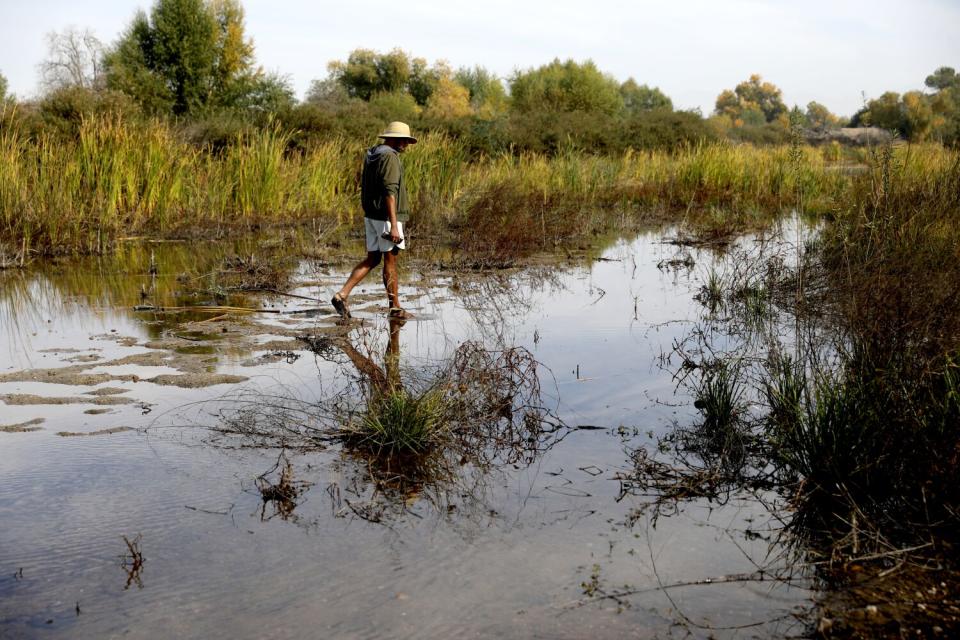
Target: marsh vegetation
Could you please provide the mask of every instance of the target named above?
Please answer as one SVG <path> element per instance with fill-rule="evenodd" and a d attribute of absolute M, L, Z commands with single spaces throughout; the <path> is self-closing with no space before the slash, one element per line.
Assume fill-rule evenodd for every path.
<path fill-rule="evenodd" d="M 717 236 L 760 227 L 793 208 L 837 218 L 876 207 L 877 198 L 915 206 L 930 197 L 932 207 L 949 206 L 956 181 L 958 153 L 933 145 L 859 152 L 861 171 L 841 172 L 824 149 L 796 146 L 758 148 L 721 143 L 695 144 L 673 151 L 631 151 L 618 155 L 595 155 L 573 150 L 551 156 L 534 153 L 502 154 L 472 160 L 463 145 L 445 134 L 432 134 L 410 149 L 406 161 L 410 192 L 419 213 L 412 231 L 481 258 L 544 250 L 614 230 L 625 231 L 653 221 L 690 222 L 699 234 Z M 272 225 L 296 223 L 332 242 L 358 218 L 356 166 L 364 145 L 340 137 L 305 151 L 289 151 L 289 135 L 276 128 L 249 132 L 219 153 L 180 142 L 168 124 L 131 125 L 115 117 L 92 117 L 81 122 L 76 141 L 28 137 L 15 127 L 0 132 L 2 237 L 7 262 L 16 263 L 47 253 L 111 251 L 123 237 L 233 234 Z"/>
<path fill-rule="evenodd" d="M 150 455 L 129 465 L 121 454 L 144 432 L 213 457 L 231 468 L 214 509 L 194 506 L 194 481 L 175 487 L 193 514 L 225 518 L 218 533 L 245 550 L 233 505 L 252 505 L 258 533 L 329 527 L 338 546 L 362 558 L 383 542 L 364 528 L 355 541 L 338 526 L 358 519 L 402 537 L 404 529 L 456 538 L 441 570 L 462 562 L 485 576 L 470 604 L 480 602 L 493 578 L 511 577 L 513 597 L 536 606 L 527 586 L 548 559 L 540 532 L 582 563 L 562 570 L 585 578 L 569 610 L 613 604 L 622 613 L 652 593 L 667 594 L 670 608 L 657 614 L 700 636 L 757 627 L 765 634 L 886 636 L 950 634 L 958 629 L 956 544 L 960 523 L 960 168 L 956 72 L 944 67 L 926 79 L 934 94 L 886 94 L 867 103 L 852 124 L 878 124 L 902 137 L 870 148 L 813 143 L 842 123 L 821 104 L 789 110 L 776 87 L 756 76 L 720 94 L 712 117 L 677 111 L 657 88 L 614 80 L 589 63 L 555 61 L 502 82 L 480 67 L 455 71 L 395 52 L 355 51 L 296 105 L 282 78 L 256 72 L 238 3 L 185 3 L 205 15 L 189 35 L 214 53 L 188 62 L 209 75 L 201 86 L 179 86 L 136 55 L 153 38 L 184 39 L 161 31 L 175 5 L 162 1 L 105 55 L 95 77 L 50 75 L 50 93 L 31 105 L 7 98 L 0 106 L 0 314 L 17 363 L 3 372 L 4 438 L 42 438 L 48 424 L 62 435 L 109 435 L 121 453 L 100 450 L 125 481 L 152 464 Z M 360 323 L 337 325 L 321 301 L 354 249 L 359 161 L 370 134 L 394 117 L 411 120 L 422 137 L 403 157 L 415 216 L 406 292 L 428 311 L 419 323 L 383 323 L 375 294 L 359 294 Z M 715 511 L 731 519 L 721 532 L 753 566 L 664 583 L 653 550 L 658 526 L 681 538 L 696 536 L 685 516 Z M 760 582 L 806 590 L 801 611 L 762 600 L 763 620 L 738 615 L 726 626 L 716 624 L 714 604 L 693 615 L 668 595 L 678 589 Z M 151 536 L 151 573 L 142 577 L 139 536 L 126 538 L 126 588 L 165 572 Z M 78 299 L 89 307 L 78 325 L 55 326 Z M 11 545 L 28 549 L 33 520 L 20 518 Z M 645 524 L 650 564 L 636 564 L 634 543 Z M 610 551 L 582 554 L 584 527 Z M 284 552 L 255 547 L 276 567 L 290 564 Z M 402 563 L 404 580 L 423 581 L 416 562 Z M 530 556 L 509 556 L 493 529 Z M 310 509 L 321 484 L 330 515 Z M 556 575 L 537 584 L 557 602 Z M 48 350 L 29 346 L 57 335 L 66 336 Z M 62 438 L 79 449 L 104 438 Z M 25 603 L 21 572 L 9 591 Z M 11 473 L 10 486 L 27 496 L 23 477 Z M 717 539 L 699 538 L 689 549 L 711 549 Z M 41 477 L 54 502 L 62 487 Z M 78 428 L 68 409 L 88 408 Z M 50 395 L 49 385 L 69 386 L 70 395 Z M 151 400 L 122 396 L 133 386 Z M 267 569 L 248 559 L 249 576 Z M 188 476 L 205 465 L 190 457 Z M 295 539 L 305 558 L 316 549 Z M 364 581 L 364 598 L 381 587 Z M 169 484 L 165 467 L 152 480 Z"/>

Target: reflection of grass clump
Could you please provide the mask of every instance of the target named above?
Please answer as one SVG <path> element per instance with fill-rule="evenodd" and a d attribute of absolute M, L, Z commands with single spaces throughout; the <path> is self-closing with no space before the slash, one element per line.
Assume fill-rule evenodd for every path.
<path fill-rule="evenodd" d="M 701 411 L 704 417 L 704 429 L 716 432 L 727 430 L 736 424 L 741 407 L 741 400 L 744 388 L 740 380 L 738 365 L 723 362 L 719 362 L 706 367 L 696 392 L 695 406 Z"/>
<path fill-rule="evenodd" d="M 699 292 L 695 298 L 710 309 L 711 312 L 716 311 L 723 301 L 725 293 L 724 288 L 725 285 L 723 277 L 715 267 L 711 267 Z"/>
<path fill-rule="evenodd" d="M 424 453 L 440 442 L 448 433 L 446 403 L 442 393 L 434 388 L 420 394 L 412 394 L 400 389 L 396 389 L 378 396 L 372 401 L 370 409 L 358 423 L 352 423 L 345 429 L 348 439 L 358 445 L 390 454 L 397 453 Z"/>

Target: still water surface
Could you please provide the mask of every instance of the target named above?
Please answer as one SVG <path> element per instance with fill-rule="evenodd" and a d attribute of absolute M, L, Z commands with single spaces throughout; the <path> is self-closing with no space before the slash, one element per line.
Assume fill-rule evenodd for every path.
<path fill-rule="evenodd" d="M 237 403 L 290 398 L 313 404 L 347 383 L 346 359 L 316 357 L 292 336 L 331 329 L 336 318 L 313 301 L 268 294 L 229 295 L 218 303 L 281 310 L 252 317 L 258 328 L 211 336 L 184 324 L 212 317 L 133 312 L 141 298 L 165 306 L 192 304 L 182 273 L 215 269 L 236 247 L 157 246 L 100 262 L 92 260 L 0 276 L 0 424 L 7 427 L 43 418 L 38 430 L 0 434 L 0 638 L 217 638 L 680 637 L 778 637 L 803 630 L 791 615 L 806 608 L 811 595 L 806 582 L 722 581 L 727 577 L 783 567 L 774 537 L 780 523 L 753 493 L 734 494 L 721 504 L 694 499 L 654 521 L 638 497 L 621 495 L 618 474 L 631 471 L 630 451 L 642 446 L 656 452 L 658 438 L 699 419 L 688 390 L 677 383 L 675 346 L 689 337 L 707 312 L 693 299 L 718 256 L 708 251 L 677 249 L 659 232 L 615 242 L 593 258 L 560 259 L 540 267 L 488 275 L 407 271 L 402 295 L 419 318 L 399 328 L 400 366 L 411 371 L 444 362 L 466 339 L 494 347 L 523 346 L 538 359 L 544 399 L 567 425 L 592 428 L 563 430 L 532 461 L 463 470 L 465 477 L 414 495 L 384 497 L 371 488 L 364 463 L 335 443 L 308 452 L 257 448 L 210 432 Z M 390 338 L 379 289 L 372 275 L 355 296 L 356 325 L 349 340 L 378 360 Z M 261 498 L 256 479 L 274 469 L 285 458 L 303 490 L 293 511 L 281 512 Z M 294 294 L 327 300 L 346 270 L 306 260 L 296 268 Z M 183 373 L 232 376 L 227 383 L 184 387 L 156 382 Z M 20 404 L 12 393 L 47 398 L 81 398 L 70 404 Z M 138 537 L 143 564 L 134 569 L 125 541 Z M 75 384 L 50 372 L 64 367 L 88 377 Z M 57 432 L 90 433 L 119 427 L 133 430 L 90 436 L 61 437 Z M 91 405 L 97 397 L 130 398 L 125 404 Z M 374 519 L 360 516 L 375 497 L 380 510 Z M 626 589 L 636 593 L 605 600 L 601 594 Z M 88 394 L 104 387 L 120 391 L 108 397 Z M 151 250 L 161 273 L 148 274 Z"/>

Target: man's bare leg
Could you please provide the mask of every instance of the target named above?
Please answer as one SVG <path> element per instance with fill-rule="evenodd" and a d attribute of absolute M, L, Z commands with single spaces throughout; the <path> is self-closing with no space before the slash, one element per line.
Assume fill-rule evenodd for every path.
<path fill-rule="evenodd" d="M 387 292 L 389 308 L 388 316 L 392 319 L 409 319 L 414 316 L 400 306 L 399 297 L 399 286 L 398 261 L 399 249 L 394 249 L 393 251 L 383 254 L 384 261 L 383 274 L 384 285 Z"/>
<path fill-rule="evenodd" d="M 341 290 L 336 293 L 332 302 L 339 313 L 345 317 L 349 317 L 349 311 L 347 311 L 346 302 L 353 288 L 366 277 L 369 272 L 381 262 L 381 253 L 378 251 L 372 251 L 367 253 L 367 257 L 355 266 Z M 336 305 L 339 300 L 340 306 Z M 340 309 L 341 305 L 344 311 Z"/>
<path fill-rule="evenodd" d="M 383 282 L 388 297 L 389 309 L 400 308 L 399 300 L 398 285 L 399 281 L 398 268 L 398 249 L 392 251 L 383 253 Z"/>

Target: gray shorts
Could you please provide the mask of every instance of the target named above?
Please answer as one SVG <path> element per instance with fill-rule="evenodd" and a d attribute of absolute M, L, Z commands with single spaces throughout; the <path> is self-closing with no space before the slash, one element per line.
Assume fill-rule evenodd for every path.
<path fill-rule="evenodd" d="M 395 244 L 389 239 L 382 237 L 382 234 L 387 233 L 391 230 L 390 222 L 386 220 L 378 220 L 365 217 L 365 227 L 366 249 L 369 252 L 388 252 L 392 251 L 394 247 L 403 250 L 407 248 L 405 241 L 406 241 L 403 230 L 403 223 L 398 221 L 397 226 L 401 239 L 400 243 Z"/>

